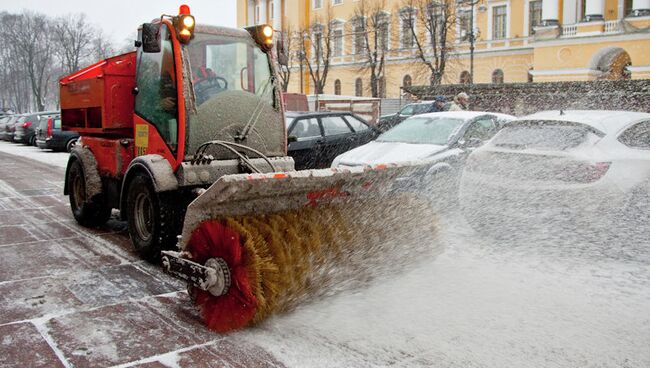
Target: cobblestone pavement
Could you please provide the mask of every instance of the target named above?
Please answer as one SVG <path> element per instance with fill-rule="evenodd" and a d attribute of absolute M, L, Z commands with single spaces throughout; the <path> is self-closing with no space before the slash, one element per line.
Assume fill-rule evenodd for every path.
<path fill-rule="evenodd" d="M 113 219 L 101 229 L 90 230 L 77 225 L 70 212 L 67 196 L 62 195 L 64 169 L 0 152 L 0 367 L 77 367 L 122 365 L 127 366 L 155 367 L 168 365 L 191 366 L 281 366 L 268 352 L 237 337 L 227 338 L 206 330 L 189 301 L 183 285 L 162 273 L 160 268 L 140 260 L 132 250 L 124 224 Z"/>

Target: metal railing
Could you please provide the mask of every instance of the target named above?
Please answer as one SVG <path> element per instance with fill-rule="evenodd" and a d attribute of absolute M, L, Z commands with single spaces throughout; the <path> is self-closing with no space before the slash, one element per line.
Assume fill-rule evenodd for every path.
<path fill-rule="evenodd" d="M 572 24 L 570 25 L 562 25 L 562 36 L 565 37 L 571 37 L 576 35 L 577 33 L 577 26 L 576 24 Z"/>
<path fill-rule="evenodd" d="M 618 33 L 622 31 L 621 26 L 621 22 L 618 20 L 612 20 L 610 21 L 606 21 L 604 27 L 604 33 L 608 34 L 613 33 Z"/>

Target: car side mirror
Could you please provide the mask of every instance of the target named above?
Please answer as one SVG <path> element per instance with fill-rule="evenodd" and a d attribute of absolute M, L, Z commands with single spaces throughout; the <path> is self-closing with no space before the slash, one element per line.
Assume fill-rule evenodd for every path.
<path fill-rule="evenodd" d="M 142 44 L 142 49 L 144 53 L 157 53 L 161 51 L 160 28 L 160 24 L 147 23 L 142 24 L 141 36 Z"/>
<path fill-rule="evenodd" d="M 298 140 L 296 136 L 290 135 L 289 137 L 288 135 L 287 142 L 289 144 L 294 142 L 298 142 L 296 141 Z"/>
<path fill-rule="evenodd" d="M 464 139 L 460 139 L 458 142 L 458 146 L 461 148 L 475 148 L 481 146 L 484 142 L 478 138 L 472 137 L 473 138 Z"/>

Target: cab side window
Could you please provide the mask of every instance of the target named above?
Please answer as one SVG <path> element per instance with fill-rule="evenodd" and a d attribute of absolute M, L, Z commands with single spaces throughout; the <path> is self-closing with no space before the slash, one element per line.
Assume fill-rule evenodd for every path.
<path fill-rule="evenodd" d="M 631 127 L 627 129 L 619 136 L 618 140 L 622 143 L 629 147 L 633 148 L 644 149 L 650 149 L 650 121 L 645 121 L 636 124 Z"/>
<path fill-rule="evenodd" d="M 321 131 L 317 119 L 313 118 L 306 119 L 301 119 L 297 120 L 288 135 L 294 136 L 300 141 L 317 137 L 321 137 Z"/>
<path fill-rule="evenodd" d="M 161 51 L 157 53 L 145 53 L 139 50 L 139 61 L 137 75 L 137 81 L 138 93 L 135 100 L 135 112 L 147 121 L 155 125 L 160 134 L 173 151 L 177 148 L 177 118 L 178 114 L 177 105 L 177 95 L 173 48 L 166 25 L 162 25 L 160 30 L 161 44 Z"/>

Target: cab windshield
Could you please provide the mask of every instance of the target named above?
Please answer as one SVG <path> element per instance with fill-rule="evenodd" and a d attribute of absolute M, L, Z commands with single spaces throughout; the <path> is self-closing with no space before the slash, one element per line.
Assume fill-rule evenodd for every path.
<path fill-rule="evenodd" d="M 241 91 L 256 95 L 263 99 L 265 103 L 273 104 L 273 99 L 271 74 L 268 56 L 252 41 L 244 38 L 212 35 L 197 33 L 189 46 L 190 63 L 192 75 L 191 79 L 195 94 L 197 106 L 201 106 L 225 91 Z"/>

